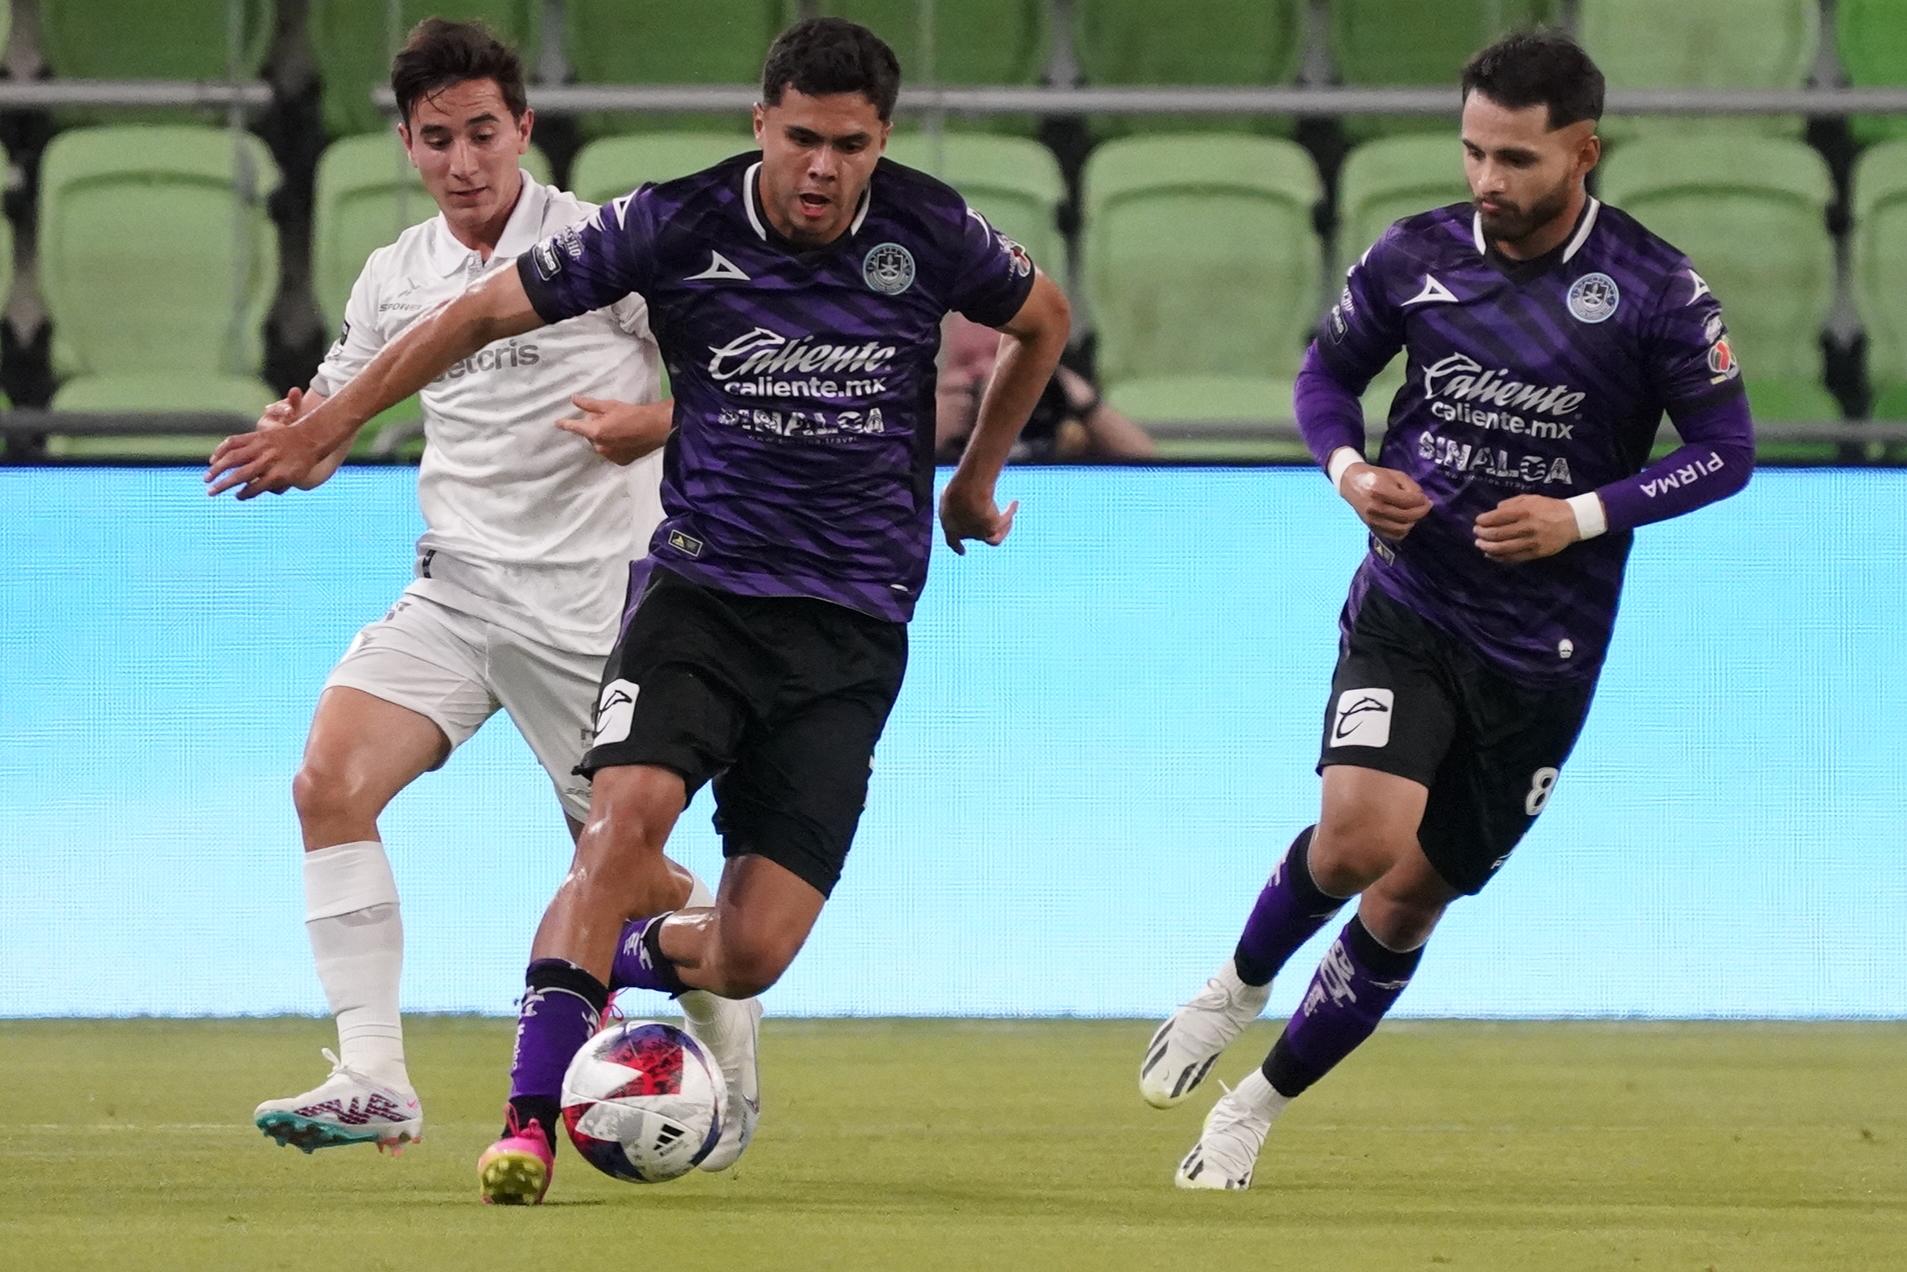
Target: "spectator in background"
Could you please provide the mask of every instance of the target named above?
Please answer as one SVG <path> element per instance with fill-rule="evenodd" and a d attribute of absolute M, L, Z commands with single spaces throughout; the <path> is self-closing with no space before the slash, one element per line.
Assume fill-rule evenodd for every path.
<path fill-rule="evenodd" d="M 1155 459 L 1157 450 L 1151 438 L 1136 424 L 1106 403 L 1095 386 L 1083 376 L 1061 365 L 1047 385 L 1009 457 L 1013 463 L 1088 460 L 1130 461 Z M 953 313 L 943 325 L 941 366 L 937 382 L 936 415 L 936 455 L 943 462 L 957 461 L 974 426 L 983 393 L 994 366 L 1001 333 Z"/>

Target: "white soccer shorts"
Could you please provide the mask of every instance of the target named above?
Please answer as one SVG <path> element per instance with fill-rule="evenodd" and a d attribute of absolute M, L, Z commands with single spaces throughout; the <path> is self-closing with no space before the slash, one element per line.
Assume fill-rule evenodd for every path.
<path fill-rule="evenodd" d="M 500 708 L 506 711 L 550 778 L 569 817 L 585 820 L 591 795 L 588 781 L 572 772 L 589 743 L 604 657 L 538 642 L 499 624 L 407 591 L 387 615 L 362 629 L 324 684 L 356 689 L 420 714 L 438 725 L 454 751 Z"/>

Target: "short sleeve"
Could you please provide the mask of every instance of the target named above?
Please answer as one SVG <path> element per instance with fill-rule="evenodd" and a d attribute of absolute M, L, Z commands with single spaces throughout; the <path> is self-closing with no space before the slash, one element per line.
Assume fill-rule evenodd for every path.
<path fill-rule="evenodd" d="M 962 236 L 956 259 L 955 276 L 949 296 L 949 307 L 979 324 L 999 328 L 1012 319 L 1025 302 L 1033 286 L 1034 264 L 1023 246 L 995 230 L 983 216 L 969 207 L 965 209 Z"/>
<path fill-rule="evenodd" d="M 1393 224 L 1350 269 L 1339 297 L 1320 323 L 1315 342 L 1321 358 L 1335 377 L 1346 384 L 1365 385 L 1395 357 L 1404 345 L 1404 327 L 1401 310 L 1391 301 L 1387 277 L 1397 269 L 1400 250 L 1395 240 L 1400 230 Z"/>
<path fill-rule="evenodd" d="M 332 397 L 361 372 L 376 355 L 385 343 L 376 326 L 376 303 L 373 267 L 378 257 L 374 256 L 366 264 L 355 281 L 348 299 L 341 330 L 310 381 L 310 390 Z"/>
<path fill-rule="evenodd" d="M 1645 332 L 1645 357 L 1652 390 L 1665 408 L 1675 412 L 1742 393 L 1741 369 L 1729 339 L 1721 305 L 1699 273 L 1684 259 L 1659 292 Z"/>
<path fill-rule="evenodd" d="M 643 293 L 651 283 L 655 250 L 655 221 L 650 201 L 651 186 L 602 205 L 593 215 L 559 231 L 533 246 L 517 260 L 517 271 L 533 308 L 546 323 L 554 323 L 613 305 L 631 295 Z"/>

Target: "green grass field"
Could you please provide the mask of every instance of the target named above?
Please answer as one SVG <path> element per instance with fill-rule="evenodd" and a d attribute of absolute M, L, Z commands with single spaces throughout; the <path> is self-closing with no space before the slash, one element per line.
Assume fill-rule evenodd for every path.
<path fill-rule="evenodd" d="M 270 1144 L 249 1126 L 251 1105 L 320 1078 L 328 1021 L 0 1022 L 0 1267 L 24 1269 L 641 1269 L 1227 1269 L 1736 1270 L 1907 1269 L 1907 1025 L 1395 1024 L 1294 1108 L 1274 1131 L 1249 1193 L 1179 1193 L 1170 1176 L 1217 1090 L 1166 1113 L 1142 1105 L 1132 1075 L 1149 1022 L 775 1021 L 764 1025 L 764 1123 L 737 1170 L 644 1188 L 594 1173 L 565 1147 L 548 1205 L 535 1210 L 483 1208 L 476 1199 L 473 1159 L 494 1134 L 511 1036 L 509 1021 L 422 1017 L 410 1025 L 410 1060 L 428 1115 L 426 1141 L 394 1160 L 357 1147 L 306 1155 Z M 1244 1071 L 1274 1036 L 1267 1024 L 1220 1062 L 1222 1076 Z"/>

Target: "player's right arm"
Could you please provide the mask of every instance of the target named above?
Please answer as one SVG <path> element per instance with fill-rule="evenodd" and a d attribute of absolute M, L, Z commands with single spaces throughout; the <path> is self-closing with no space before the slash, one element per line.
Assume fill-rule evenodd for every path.
<path fill-rule="evenodd" d="M 1394 253 L 1394 226 L 1352 267 L 1339 300 L 1326 315 L 1306 354 L 1294 387 L 1293 408 L 1301 435 L 1336 489 L 1368 527 L 1389 539 L 1401 539 L 1432 505 L 1408 474 L 1365 462 L 1365 427 L 1360 396 L 1371 380 L 1404 346 L 1403 314 L 1390 300 L 1383 277 Z"/>
<path fill-rule="evenodd" d="M 241 501 L 265 493 L 280 493 L 308 479 L 329 454 L 349 446 L 367 420 L 426 386 L 449 367 L 492 342 L 546 325 L 529 301 L 515 270 L 500 270 L 423 317 L 387 346 L 333 397 L 295 423 L 227 438 L 213 453 L 206 477 L 212 496 L 236 488 Z"/>
<path fill-rule="evenodd" d="M 368 419 L 418 391 L 457 362 L 491 343 L 612 304 L 646 284 L 653 224 L 641 195 L 633 194 L 601 208 L 588 221 L 565 228 L 518 259 L 514 268 L 500 269 L 416 321 L 320 407 L 293 424 L 228 438 L 215 450 L 206 477 L 211 495 L 235 488 L 241 501 L 265 493 L 280 493 L 310 476 L 327 455 L 349 444 Z"/>

